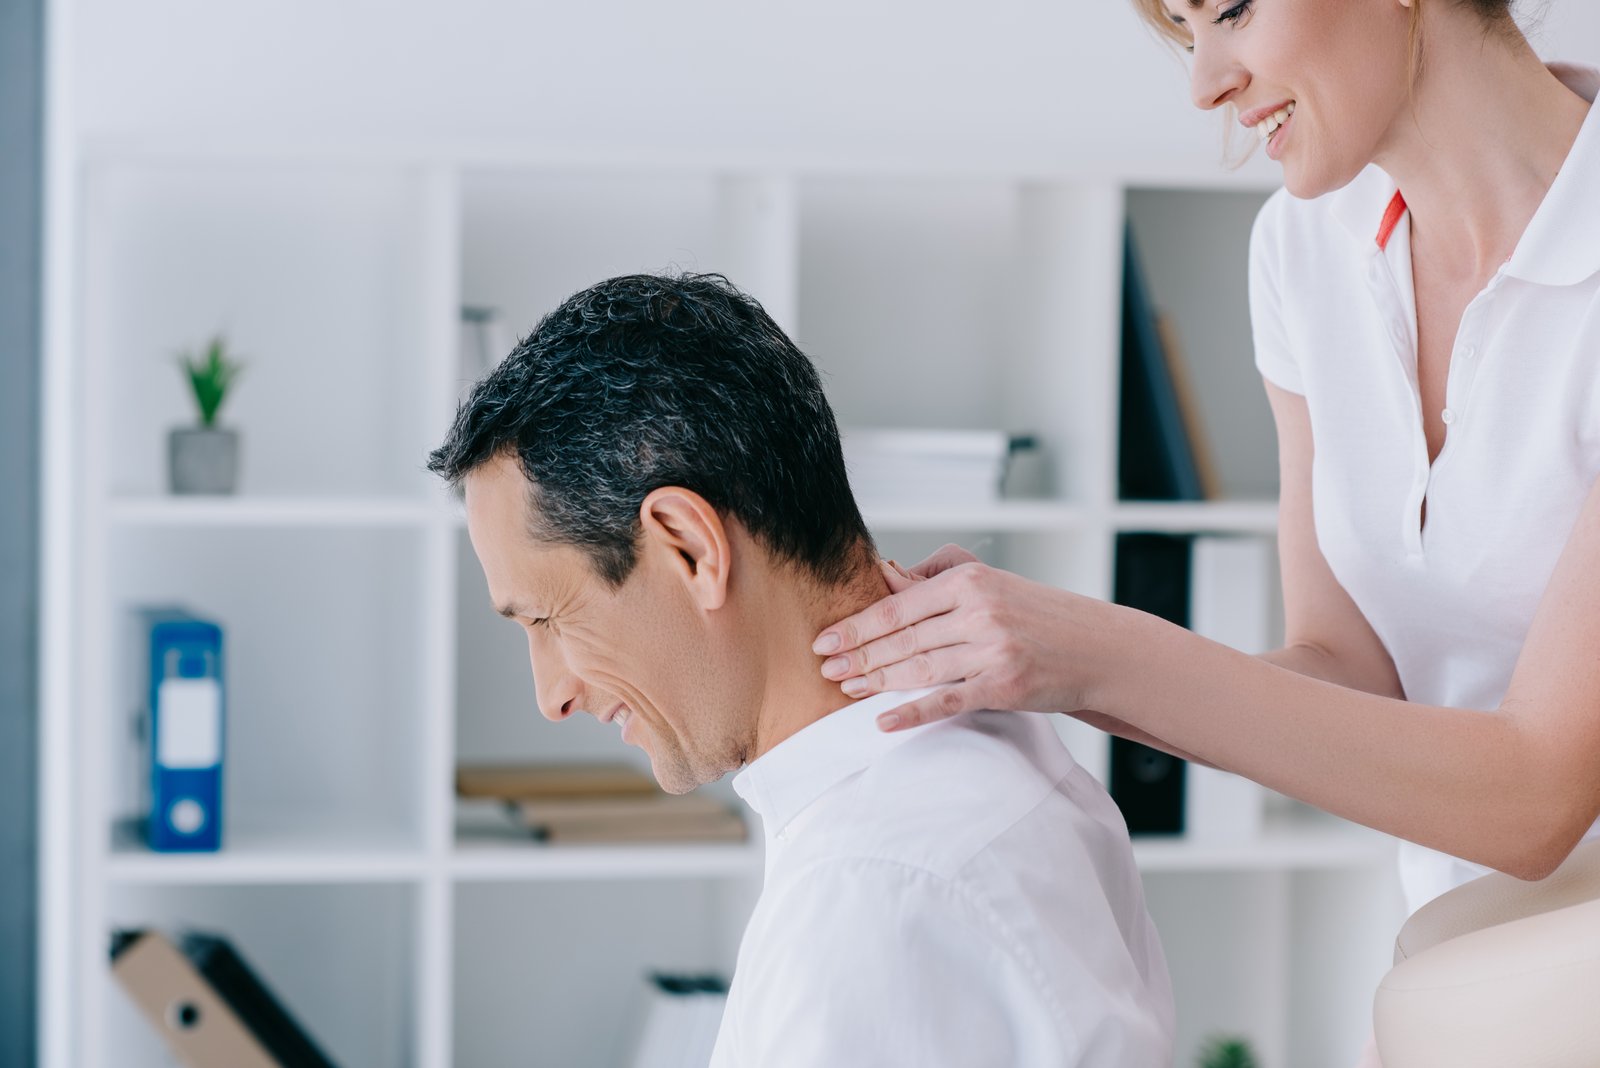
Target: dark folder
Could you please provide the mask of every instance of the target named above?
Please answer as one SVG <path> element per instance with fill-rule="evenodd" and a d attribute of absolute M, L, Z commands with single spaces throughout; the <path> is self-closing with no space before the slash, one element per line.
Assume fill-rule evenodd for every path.
<path fill-rule="evenodd" d="M 113 973 L 176 1056 L 190 1068 L 335 1068 L 332 1064 L 224 938 L 197 932 L 186 933 L 176 946 L 156 931 L 128 931 L 115 934 L 111 953 Z"/>

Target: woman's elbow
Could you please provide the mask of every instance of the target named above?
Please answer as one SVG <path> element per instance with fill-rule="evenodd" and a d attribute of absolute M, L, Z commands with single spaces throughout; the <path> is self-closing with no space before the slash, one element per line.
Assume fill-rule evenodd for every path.
<path fill-rule="evenodd" d="M 1540 881 L 1550 876 L 1567 860 L 1594 822 L 1595 814 L 1585 812 L 1581 816 L 1568 820 L 1552 820 L 1545 834 L 1530 834 L 1511 858 L 1511 865 L 1500 869 L 1506 873 L 1526 881 Z"/>

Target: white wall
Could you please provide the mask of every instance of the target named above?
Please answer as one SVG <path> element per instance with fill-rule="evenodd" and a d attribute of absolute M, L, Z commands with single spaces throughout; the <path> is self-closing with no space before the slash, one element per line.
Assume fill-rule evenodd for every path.
<path fill-rule="evenodd" d="M 82 131 L 94 138 L 206 137 L 518 144 L 532 151 L 663 160 L 701 155 L 850 165 L 877 163 L 1015 171 L 1113 168 L 1136 175 L 1220 175 L 1221 121 L 1189 106 L 1183 65 L 1138 23 L 1127 0 L 987 0 L 813 0 L 799 5 L 720 0 L 550 2 L 517 0 L 334 0 L 147 0 L 58 0 L 75 8 L 76 107 Z M 1519 0 L 1534 23 L 1535 41 L 1561 57 L 1600 65 L 1600 6 L 1589 0 Z M 1248 173 L 1270 182 L 1275 169 L 1258 159 Z"/>

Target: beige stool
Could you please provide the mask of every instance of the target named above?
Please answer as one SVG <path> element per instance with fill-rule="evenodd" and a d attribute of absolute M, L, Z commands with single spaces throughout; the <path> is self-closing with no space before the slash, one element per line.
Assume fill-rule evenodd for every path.
<path fill-rule="evenodd" d="M 1381 982 L 1374 1002 L 1374 1028 L 1382 1068 L 1593 1068 L 1600 1065 L 1600 839 L 1581 844 L 1554 874 L 1534 883 L 1495 873 L 1456 888 L 1422 907 L 1407 921 L 1396 941 L 1395 965 Z"/>

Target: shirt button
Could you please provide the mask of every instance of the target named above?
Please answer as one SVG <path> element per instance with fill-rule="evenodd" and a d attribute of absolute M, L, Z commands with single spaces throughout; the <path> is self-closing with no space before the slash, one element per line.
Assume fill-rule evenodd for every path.
<path fill-rule="evenodd" d="M 1459 351 L 1459 355 L 1464 359 L 1471 360 L 1475 355 L 1475 348 L 1470 345 L 1465 345 Z"/>
<path fill-rule="evenodd" d="M 1447 408 L 1442 411 L 1442 420 L 1444 424 L 1449 425 L 1455 421 L 1455 413 L 1450 409 Z"/>

